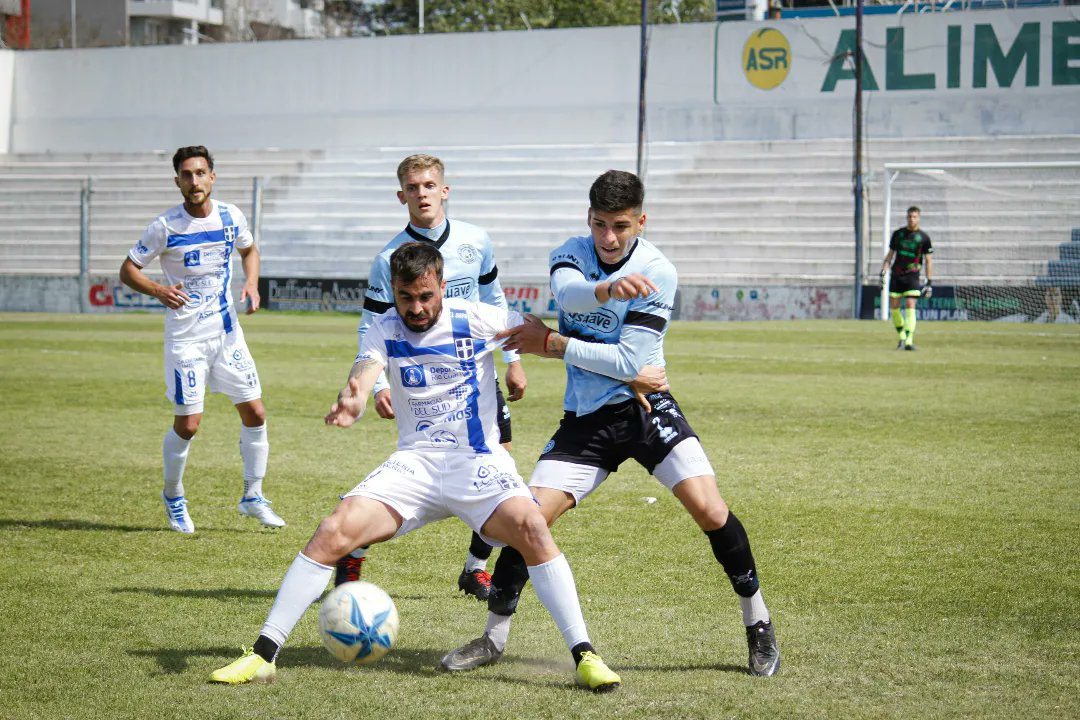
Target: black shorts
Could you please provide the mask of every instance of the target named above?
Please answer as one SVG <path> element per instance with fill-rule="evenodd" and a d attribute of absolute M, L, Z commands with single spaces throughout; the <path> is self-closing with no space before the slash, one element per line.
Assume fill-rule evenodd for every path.
<path fill-rule="evenodd" d="M 893 273 L 890 277 L 889 292 L 902 295 L 909 292 L 917 292 L 921 291 L 920 276 L 918 272 L 901 274 Z"/>
<path fill-rule="evenodd" d="M 500 434 L 500 444 L 510 443 L 512 438 L 510 412 L 508 405 L 505 401 L 498 379 L 496 382 L 497 418 L 497 423 Z"/>
<path fill-rule="evenodd" d="M 673 397 L 669 392 L 647 394 L 652 410 L 648 415 L 636 399 L 604 406 L 596 411 L 582 416 L 566 411 L 558 429 L 541 454 L 540 460 L 554 460 L 601 468 L 614 473 L 622 462 L 631 458 L 640 463 L 650 474 L 675 446 L 689 438 L 698 438 Z"/>

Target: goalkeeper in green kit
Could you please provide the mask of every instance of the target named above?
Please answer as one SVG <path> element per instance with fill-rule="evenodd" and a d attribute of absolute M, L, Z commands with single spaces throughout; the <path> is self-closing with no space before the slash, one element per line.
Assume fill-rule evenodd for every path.
<path fill-rule="evenodd" d="M 932 248 L 930 236 L 919 227 L 921 212 L 918 207 L 914 206 L 907 209 L 907 225 L 896 230 L 891 237 L 889 251 L 884 259 L 881 269 L 882 283 L 890 273 L 889 288 L 891 319 L 899 337 L 898 350 L 914 351 L 913 337 L 916 325 L 916 301 L 921 296 L 927 298 L 932 297 Z M 925 284 L 920 284 L 920 273 L 925 259 Z M 901 298 L 904 306 L 901 311 Z"/>

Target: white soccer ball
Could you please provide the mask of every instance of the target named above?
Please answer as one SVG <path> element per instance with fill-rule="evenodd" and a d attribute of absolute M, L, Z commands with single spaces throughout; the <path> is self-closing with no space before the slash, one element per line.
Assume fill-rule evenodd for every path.
<path fill-rule="evenodd" d="M 364 581 L 345 582 L 331 591 L 323 600 L 319 615 L 319 629 L 324 644 L 328 651 L 342 662 L 364 664 L 373 662 L 384 656 L 392 647 L 398 631 L 399 618 L 393 601 L 387 593 L 372 583 Z"/>

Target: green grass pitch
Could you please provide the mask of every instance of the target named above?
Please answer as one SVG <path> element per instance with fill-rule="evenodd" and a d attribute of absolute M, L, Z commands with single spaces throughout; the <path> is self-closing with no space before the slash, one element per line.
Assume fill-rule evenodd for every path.
<path fill-rule="evenodd" d="M 0 314 L 0 718 L 601 718 L 1076 718 L 1080 713 L 1080 330 L 1070 326 L 921 323 L 917 353 L 894 352 L 894 331 L 883 322 L 675 323 L 667 343 L 672 388 L 710 455 L 723 493 L 748 529 L 783 652 L 783 669 L 775 679 L 749 678 L 738 605 L 703 536 L 671 496 L 636 466 L 628 465 L 553 530 L 574 569 L 594 643 L 625 683 L 618 693 L 596 697 L 573 687 L 572 662 L 553 623 L 528 589 L 502 662 L 454 677 L 436 670 L 440 655 L 482 630 L 486 608 L 455 591 L 469 532 L 454 519 L 375 548 L 365 573 L 395 598 L 402 619 L 398 644 L 386 659 L 364 669 L 339 665 L 319 644 L 314 610 L 305 615 L 279 660 L 278 682 L 270 686 L 223 687 L 206 684 L 206 675 L 253 642 L 289 563 L 336 500 L 394 448 L 394 426 L 371 413 L 350 431 L 324 427 L 321 421 L 355 354 L 355 317 L 261 313 L 242 320 L 263 381 L 272 446 L 266 492 L 289 526 L 275 533 L 236 513 L 241 484 L 237 415 L 222 396 L 213 396 L 190 454 L 185 482 L 198 534 L 187 538 L 168 530 L 160 500 L 160 444 L 172 411 L 162 392 L 162 317 Z M 527 357 L 528 397 L 513 406 L 515 455 L 525 477 L 561 415 L 562 365 Z"/>

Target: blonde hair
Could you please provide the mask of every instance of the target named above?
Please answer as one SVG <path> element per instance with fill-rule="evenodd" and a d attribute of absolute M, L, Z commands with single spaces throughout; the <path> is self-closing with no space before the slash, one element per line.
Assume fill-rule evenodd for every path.
<path fill-rule="evenodd" d="M 444 166 L 441 160 L 435 156 L 424 154 L 414 154 L 403 159 L 399 164 L 397 170 L 397 176 L 400 184 L 403 183 L 405 175 L 412 172 L 422 171 L 434 168 L 438 171 L 441 180 L 444 176 Z"/>

